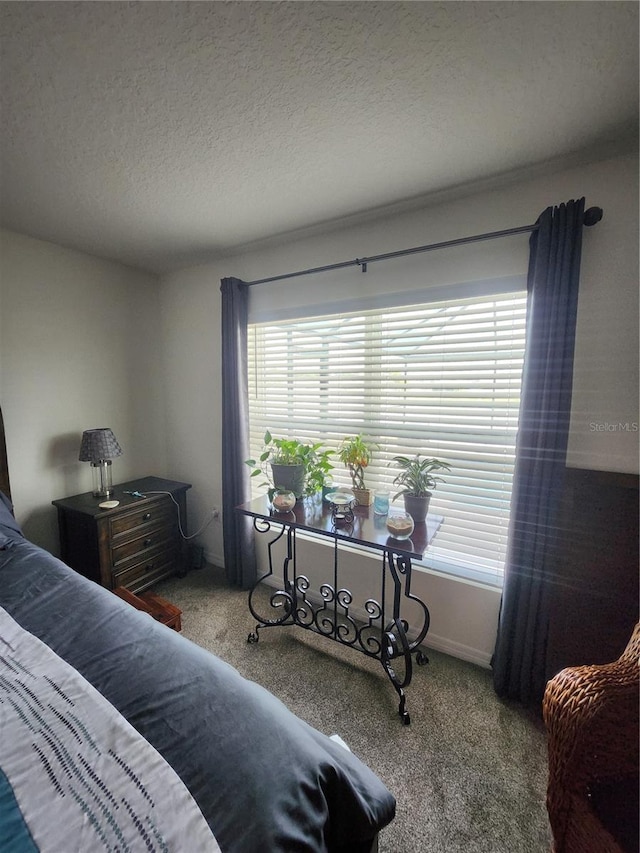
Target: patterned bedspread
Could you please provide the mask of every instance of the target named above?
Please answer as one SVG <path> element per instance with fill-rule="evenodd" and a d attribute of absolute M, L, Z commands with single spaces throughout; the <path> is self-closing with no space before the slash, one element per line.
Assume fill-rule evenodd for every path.
<path fill-rule="evenodd" d="M 0 851 L 43 851 L 74 853 L 109 851 L 158 851 L 163 853 L 188 850 L 200 853 L 220 853 L 220 848 L 196 803 L 176 773 L 162 757 L 88 681 L 37 638 L 18 625 L 4 609 L 0 608 Z"/>

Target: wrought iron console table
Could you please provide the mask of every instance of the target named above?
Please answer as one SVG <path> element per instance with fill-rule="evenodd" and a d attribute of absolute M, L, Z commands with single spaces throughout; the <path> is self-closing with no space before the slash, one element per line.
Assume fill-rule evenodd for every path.
<path fill-rule="evenodd" d="M 252 518 L 255 530 L 263 535 L 274 534 L 268 545 L 268 569 L 256 582 L 249 592 L 249 609 L 257 622 L 255 630 L 249 633 L 248 642 L 258 643 L 260 628 L 296 625 L 351 647 L 380 662 L 399 697 L 398 714 L 405 725 L 411 724 L 404 689 L 410 684 L 412 676 L 412 656 L 415 652 L 417 665 L 425 665 L 429 659 L 418 649 L 429 629 L 430 615 L 426 604 L 411 592 L 412 559 L 421 559 L 442 523 L 443 517 L 428 515 L 426 523 L 416 524 L 411 539 L 402 541 L 390 537 L 386 528 L 386 517 L 374 515 L 372 507 L 355 507 L 350 524 L 336 524 L 330 505 L 317 499 L 298 501 L 291 512 L 276 513 L 265 496 L 240 506 L 236 510 Z M 381 553 L 380 598 L 367 597 L 364 603 L 364 618 L 357 621 L 352 614 L 353 593 L 339 583 L 339 553 L 343 544 L 356 544 Z M 321 583 L 314 603 L 309 578 L 299 572 L 296 559 L 296 532 L 301 531 L 330 538 L 333 543 L 333 578 Z M 286 551 L 282 566 L 283 585 L 269 597 L 274 618 L 266 618 L 258 613 L 254 599 L 256 588 L 274 573 L 273 547 L 283 538 Z M 416 604 L 420 621 L 411 632 L 413 639 L 409 640 L 409 624 L 401 615 L 402 597 Z M 404 665 L 404 672 L 399 676 L 392 665 L 399 658 Z"/>

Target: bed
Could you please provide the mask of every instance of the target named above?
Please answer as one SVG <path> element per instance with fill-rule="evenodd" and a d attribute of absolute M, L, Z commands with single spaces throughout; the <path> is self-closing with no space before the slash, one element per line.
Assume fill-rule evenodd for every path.
<path fill-rule="evenodd" d="M 0 785 L 0 850 L 82 853 L 104 850 L 252 853 L 322 851 L 329 853 L 357 853 L 375 848 L 377 833 L 395 817 L 395 799 L 374 773 L 340 743 L 305 724 L 268 691 L 242 677 L 235 669 L 78 573 L 25 538 L 13 514 L 3 432 L 0 436 Z"/>

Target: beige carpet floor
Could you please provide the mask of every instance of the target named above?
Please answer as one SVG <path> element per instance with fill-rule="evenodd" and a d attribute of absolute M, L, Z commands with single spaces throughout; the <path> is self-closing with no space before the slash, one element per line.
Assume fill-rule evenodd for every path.
<path fill-rule="evenodd" d="M 239 670 L 246 677 L 268 688 L 299 716 L 326 734 L 339 733 L 352 750 L 379 775 L 397 799 L 397 817 L 380 835 L 380 853 L 542 853 L 549 850 L 551 837 L 545 807 L 547 768 L 545 731 L 539 718 L 496 697 L 489 671 L 426 648 L 430 661 L 426 667 L 415 667 L 411 685 L 406 689 L 412 725 L 403 726 L 397 714 L 398 699 L 379 662 L 297 627 L 261 629 L 258 644 L 246 643 L 255 621 L 248 610 L 246 593 L 228 586 L 221 570 L 209 567 L 159 584 L 154 590 L 182 608 L 182 635 L 213 652 Z"/>

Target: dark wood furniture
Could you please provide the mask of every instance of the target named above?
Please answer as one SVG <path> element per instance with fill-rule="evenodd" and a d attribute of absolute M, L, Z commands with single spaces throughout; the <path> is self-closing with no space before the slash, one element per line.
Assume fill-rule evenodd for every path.
<path fill-rule="evenodd" d="M 189 484 L 151 476 L 116 485 L 111 499 L 119 501 L 119 505 L 111 509 L 102 509 L 99 505 L 105 499 L 96 497 L 90 492 L 51 502 L 57 507 L 62 560 L 83 575 L 110 589 L 124 587 L 134 593 L 141 592 L 163 578 L 186 570 L 187 547 L 179 529 L 186 530 L 186 491 L 190 488 Z"/>
<path fill-rule="evenodd" d="M 181 632 L 181 617 L 182 611 L 176 606 L 153 592 L 147 591 L 137 595 L 124 587 L 116 587 L 112 592 L 138 610 L 145 612 L 168 627 Z"/>
<path fill-rule="evenodd" d="M 443 517 L 428 515 L 426 521 L 416 525 L 410 539 L 398 540 L 389 535 L 386 525 L 387 516 L 376 516 L 371 506 L 354 506 L 347 521 L 338 521 L 331 505 L 325 501 L 299 500 L 291 511 L 278 513 L 265 496 L 235 508 L 253 519 L 254 529 L 259 533 L 272 536 L 268 544 L 269 568 L 256 582 L 249 592 L 249 609 L 258 623 L 248 637 L 250 643 L 258 642 L 261 628 L 295 625 L 319 634 L 379 660 L 399 698 L 398 714 L 405 725 L 411 724 L 404 689 L 412 680 L 412 654 L 419 666 L 429 661 L 420 648 L 429 628 L 430 616 L 427 605 L 411 591 L 412 559 L 421 559 L 443 522 Z M 359 545 L 381 556 L 379 573 L 372 573 L 371 581 L 379 596 L 360 600 L 340 582 L 340 553 L 344 545 Z M 309 579 L 297 564 L 296 532 L 329 539 L 333 547 L 332 570 L 327 570 L 318 589 L 314 590 Z M 269 616 L 259 612 L 253 595 L 261 584 L 274 574 L 272 546 L 283 537 L 286 544 L 286 554 L 282 566 L 283 586 L 271 595 Z M 402 605 L 411 602 L 415 613 L 411 626 L 403 614 Z M 396 662 L 403 670 L 396 672 Z"/>

